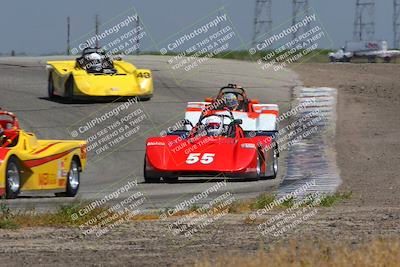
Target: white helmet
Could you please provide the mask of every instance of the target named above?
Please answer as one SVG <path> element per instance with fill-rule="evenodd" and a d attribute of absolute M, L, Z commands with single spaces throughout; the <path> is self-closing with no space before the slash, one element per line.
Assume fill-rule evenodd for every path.
<path fill-rule="evenodd" d="M 87 54 L 86 58 L 89 63 L 88 62 L 89 67 L 88 65 L 89 68 L 93 68 L 97 70 L 101 70 L 102 66 L 102 58 L 100 54 L 96 53 L 92 53 L 88 55 Z"/>
<path fill-rule="evenodd" d="M 211 117 L 207 118 L 204 124 L 205 128 L 204 128 L 208 136 L 220 136 L 223 130 L 223 123 L 222 118 L 221 118 L 217 116 L 209 116 Z"/>

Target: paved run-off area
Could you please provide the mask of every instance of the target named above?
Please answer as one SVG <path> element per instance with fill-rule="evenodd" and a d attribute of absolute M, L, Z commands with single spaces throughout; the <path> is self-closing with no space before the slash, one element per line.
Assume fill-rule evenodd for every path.
<path fill-rule="evenodd" d="M 146 114 L 146 118 L 139 122 L 140 130 L 118 143 L 119 144 L 97 154 L 97 148 L 90 151 L 87 169 L 83 174 L 78 199 L 100 199 L 112 193 L 131 182 L 138 181 L 138 186 L 134 189 L 146 195 L 146 201 L 140 206 L 147 209 L 173 207 L 184 199 L 202 192 L 215 185 L 215 181 L 208 179 L 184 179 L 176 184 L 144 184 L 142 175 L 145 141 L 149 136 L 159 136 L 161 132 L 175 126 L 178 120 L 183 118 L 187 101 L 202 101 L 207 97 L 214 97 L 222 86 L 232 83 L 243 85 L 247 90 L 249 97 L 258 99 L 263 103 L 278 103 L 282 113 L 291 107 L 291 89 L 300 83 L 294 71 L 286 70 L 275 72 L 262 70 L 256 63 L 211 59 L 189 72 L 172 70 L 167 62 L 170 57 L 150 56 L 126 57 L 139 68 L 150 68 L 153 72 L 155 93 L 151 100 L 132 105 L 116 118 L 120 118 L 139 109 Z M 18 116 L 24 129 L 34 132 L 41 139 L 72 139 L 71 132 L 79 130 L 79 126 L 90 125 L 90 121 L 118 108 L 124 102 L 108 103 L 100 103 L 92 102 L 71 104 L 60 101 L 51 101 L 47 99 L 47 78 L 45 68 L 46 61 L 62 59 L 59 56 L 48 58 L 0 58 L 0 108 L 14 112 Z M 238 199 L 254 197 L 263 192 L 274 190 L 280 183 L 285 172 L 285 151 L 280 160 L 280 175 L 274 180 L 250 181 L 233 181 L 201 201 L 208 201 L 229 190 Z M 11 207 L 45 209 L 55 207 L 72 200 L 67 198 L 57 198 L 52 194 L 39 193 L 25 195 L 26 197 L 9 202 Z M 107 126 L 112 126 L 116 119 L 108 119 L 73 139 L 87 138 L 98 133 Z M 129 194 L 120 194 L 119 199 L 127 198 Z"/>

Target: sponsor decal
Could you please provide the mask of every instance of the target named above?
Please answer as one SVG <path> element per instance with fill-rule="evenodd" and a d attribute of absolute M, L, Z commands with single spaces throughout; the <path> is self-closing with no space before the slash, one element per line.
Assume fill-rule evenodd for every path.
<path fill-rule="evenodd" d="M 39 173 L 39 185 L 43 186 L 52 185 L 56 184 L 57 182 L 56 178 L 54 174 L 45 173 L 41 173 L 40 175 Z"/>
<path fill-rule="evenodd" d="M 163 142 L 149 142 L 148 141 L 147 146 L 163 146 L 166 144 Z"/>

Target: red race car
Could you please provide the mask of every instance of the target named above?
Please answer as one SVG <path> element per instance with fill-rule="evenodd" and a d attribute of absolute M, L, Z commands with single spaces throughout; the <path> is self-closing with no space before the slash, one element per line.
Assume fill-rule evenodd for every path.
<path fill-rule="evenodd" d="M 197 124 L 193 125 L 189 120 L 184 120 L 183 130 L 174 131 L 163 137 L 150 137 L 146 143 L 146 153 L 144 163 L 144 176 L 145 182 L 158 182 L 162 179 L 166 182 L 176 182 L 179 177 L 211 177 L 222 178 L 226 177 L 237 178 L 246 178 L 256 180 L 263 177 L 276 177 L 278 170 L 278 153 L 274 139 L 275 131 L 246 132 L 241 127 L 242 119 L 235 119 L 230 109 L 223 112 L 203 112 Z"/>

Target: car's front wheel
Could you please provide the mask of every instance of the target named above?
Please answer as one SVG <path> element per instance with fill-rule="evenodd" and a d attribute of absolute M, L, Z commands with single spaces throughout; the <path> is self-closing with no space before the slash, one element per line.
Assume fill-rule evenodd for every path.
<path fill-rule="evenodd" d="M 146 96 L 142 97 L 139 97 L 139 100 L 142 102 L 144 102 L 148 101 L 153 97 L 151 96 Z"/>
<path fill-rule="evenodd" d="M 272 168 L 272 173 L 271 178 L 273 178 L 273 179 L 277 177 L 279 167 L 278 162 L 279 153 L 275 147 L 273 155 Z"/>
<path fill-rule="evenodd" d="M 72 75 L 71 77 L 69 77 L 65 85 L 65 96 L 69 102 L 74 100 L 74 79 Z"/>
<path fill-rule="evenodd" d="M 20 192 L 21 183 L 20 170 L 20 166 L 18 161 L 15 157 L 11 157 L 8 162 L 7 164 L 6 171 L 6 198 L 11 199 L 13 199 L 17 197 Z"/>
<path fill-rule="evenodd" d="M 77 193 L 79 188 L 80 182 L 80 169 L 78 160 L 75 158 L 74 158 L 71 163 L 71 166 L 67 176 L 67 180 L 66 193 L 67 197 L 74 197 Z"/>
<path fill-rule="evenodd" d="M 147 168 L 147 162 L 146 157 L 145 155 L 144 161 L 143 174 L 145 183 L 159 183 L 161 179 L 161 177 L 158 177 L 152 176 L 148 173 Z"/>
<path fill-rule="evenodd" d="M 51 99 L 55 97 L 54 92 L 54 82 L 52 76 L 52 74 L 49 74 L 48 83 L 48 98 Z"/>

